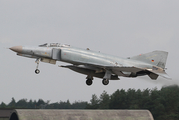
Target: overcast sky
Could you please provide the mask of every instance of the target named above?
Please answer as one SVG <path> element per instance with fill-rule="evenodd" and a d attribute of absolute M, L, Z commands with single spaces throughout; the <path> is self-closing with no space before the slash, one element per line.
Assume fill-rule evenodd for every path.
<path fill-rule="evenodd" d="M 100 95 L 104 90 L 110 94 L 114 93 L 117 89 L 126 89 L 133 88 L 142 90 L 148 88 L 152 89 L 156 87 L 159 89 L 164 85 L 179 84 L 178 74 L 179 64 L 179 6 L 179 0 L 173 0 L 107 0 L 24 0 L 0 0 L 0 62 L 0 104 L 2 101 L 8 104 L 13 96 L 17 101 L 23 98 L 35 100 L 42 99 L 46 101 L 50 99 L 51 103 L 55 102 L 64 101 L 68 99 L 72 102 L 80 100 L 81 101 L 90 101 L 92 94 Z M 67 63 L 59 62 L 55 65 L 44 63 L 40 63 L 39 69 L 42 71 L 38 76 L 34 72 L 36 67 L 35 60 L 18 56 L 13 52 L 6 48 L 19 45 L 37 46 L 36 45 L 53 42 L 67 44 L 82 48 L 89 48 L 93 50 L 126 58 L 132 56 L 157 50 L 169 51 L 167 62 L 167 72 L 173 79 L 172 81 L 159 77 L 158 81 L 152 81 L 149 77 L 127 78 L 121 77 L 121 81 L 110 81 L 109 86 L 104 86 L 101 79 L 95 78 L 92 86 L 87 86 L 85 82 L 86 80 L 86 76 L 75 72 L 65 68 L 59 68 L 58 65 L 64 65 Z"/>

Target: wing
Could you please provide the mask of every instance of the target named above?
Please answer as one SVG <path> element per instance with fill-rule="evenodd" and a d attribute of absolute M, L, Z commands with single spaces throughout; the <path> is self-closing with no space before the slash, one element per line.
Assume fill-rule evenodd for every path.
<path fill-rule="evenodd" d="M 159 76 L 163 77 L 167 79 L 171 79 L 171 77 L 169 77 L 163 69 L 156 66 L 152 66 L 154 67 L 151 69 L 147 69 L 131 66 L 104 66 L 88 64 L 89 65 L 76 65 L 62 66 L 60 67 L 64 67 L 72 69 L 76 68 L 83 69 L 90 69 L 96 71 L 95 73 L 105 72 L 107 70 L 112 72 L 112 74 L 114 74 L 118 76 L 129 77 L 135 77 L 145 75 L 147 75 L 152 79 L 156 80 L 158 77 Z"/>
<path fill-rule="evenodd" d="M 137 73 L 141 71 L 143 71 L 143 69 L 135 67 L 130 66 L 132 67 L 126 66 L 119 66 L 121 67 L 117 66 L 106 66 L 105 69 L 110 71 L 115 74 L 119 76 L 129 77 L 130 75 L 132 77 L 131 75 L 133 74 L 134 76 L 133 77 L 136 76 L 136 72 Z"/>
<path fill-rule="evenodd" d="M 106 67 L 106 69 L 110 70 L 115 74 L 119 76 L 133 77 L 138 76 L 142 73 L 143 75 L 147 75 L 146 74 L 152 79 L 156 80 L 158 77 L 159 76 L 163 77 L 164 78 L 172 80 L 170 79 L 172 79 L 163 69 L 156 66 L 152 66 L 154 67 L 151 69 L 146 69 L 135 67 L 123 67 L 125 66 L 121 67 L 116 66 L 114 67 Z"/>
<path fill-rule="evenodd" d="M 92 64 L 88 65 L 90 64 L 86 65 L 74 65 L 60 66 L 58 67 L 63 67 L 68 68 L 77 72 L 81 72 L 79 73 L 85 72 L 85 70 L 91 70 L 96 72 L 93 72 L 97 74 L 101 73 L 105 73 L 106 70 L 111 71 L 112 74 L 114 75 L 128 77 L 136 77 L 136 73 L 144 70 L 139 68 L 126 66 L 124 67 L 123 65 L 122 67 L 116 66 L 107 66 L 93 65 L 95 64 L 91 65 Z M 88 74 L 87 73 L 89 74 L 90 71 L 86 71 L 88 72 L 84 74 Z M 134 76 L 131 76 L 132 75 Z"/>

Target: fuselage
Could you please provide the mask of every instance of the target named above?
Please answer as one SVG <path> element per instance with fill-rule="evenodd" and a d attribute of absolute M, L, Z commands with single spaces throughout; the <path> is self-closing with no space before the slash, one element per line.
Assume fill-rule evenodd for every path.
<path fill-rule="evenodd" d="M 32 47 L 22 47 L 21 51 L 18 51 L 17 54 L 21 56 L 33 58 L 39 58 L 53 60 L 57 61 L 61 61 L 69 63 L 76 65 L 87 65 L 106 66 L 135 66 L 143 68 L 142 67 L 144 66 L 150 69 L 152 68 L 152 65 L 139 61 L 133 60 L 129 58 L 123 58 L 94 51 L 93 51 L 87 48 L 88 49 L 83 49 L 66 45 L 57 46 L 50 46 Z"/>

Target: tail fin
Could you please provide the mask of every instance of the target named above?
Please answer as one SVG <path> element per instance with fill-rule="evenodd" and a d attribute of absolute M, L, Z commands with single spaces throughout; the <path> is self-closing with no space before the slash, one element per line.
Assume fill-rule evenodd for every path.
<path fill-rule="evenodd" d="M 131 57 L 131 59 L 132 59 L 148 63 L 162 68 L 164 69 L 165 67 L 168 54 L 168 52 L 162 51 L 154 51 L 149 53 L 143 54 L 141 54 L 137 56 Z"/>

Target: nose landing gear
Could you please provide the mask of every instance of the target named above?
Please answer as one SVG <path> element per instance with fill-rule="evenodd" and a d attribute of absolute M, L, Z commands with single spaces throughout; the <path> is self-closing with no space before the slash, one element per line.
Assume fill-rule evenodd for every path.
<path fill-rule="evenodd" d="M 34 62 L 36 63 L 37 63 L 36 69 L 35 72 L 37 74 L 41 73 L 40 72 L 40 70 L 38 69 L 40 61 L 40 58 L 39 58 Z"/>
<path fill-rule="evenodd" d="M 40 72 L 39 68 L 38 70 L 37 68 L 35 71 L 36 74 L 39 74 Z"/>

